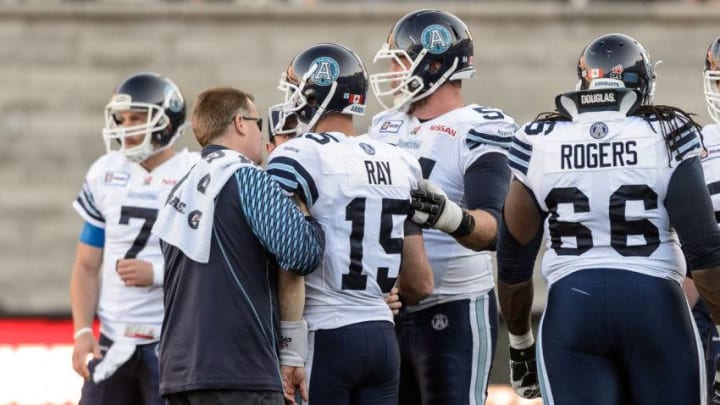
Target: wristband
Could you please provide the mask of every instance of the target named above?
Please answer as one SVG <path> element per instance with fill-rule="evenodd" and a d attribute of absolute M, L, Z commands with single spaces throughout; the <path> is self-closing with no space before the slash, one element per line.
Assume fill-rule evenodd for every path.
<path fill-rule="evenodd" d="M 473 216 L 464 210 L 462 212 L 462 218 L 460 224 L 457 229 L 449 234 L 456 238 L 463 237 L 471 234 L 474 229 L 475 225 L 475 221 Z"/>
<path fill-rule="evenodd" d="M 85 327 L 81 328 L 74 332 L 73 339 L 75 341 L 82 335 L 86 333 L 91 333 L 91 335 L 93 331 L 92 328 L 88 327 Z"/>
<path fill-rule="evenodd" d="M 530 347 L 534 344 L 534 339 L 531 328 L 529 331 L 522 335 L 514 335 L 508 332 L 510 346 L 515 349 L 526 349 Z"/>
<path fill-rule="evenodd" d="M 304 367 L 307 350 L 307 324 L 304 319 L 300 321 L 280 321 L 280 328 L 281 339 L 280 346 L 280 365 L 285 366 Z"/>

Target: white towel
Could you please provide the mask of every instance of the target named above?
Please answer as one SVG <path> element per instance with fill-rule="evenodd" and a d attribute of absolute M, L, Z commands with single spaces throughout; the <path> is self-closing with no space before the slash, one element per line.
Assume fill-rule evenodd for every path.
<path fill-rule="evenodd" d="M 244 156 L 237 152 L 227 149 L 222 149 L 209 154 L 199 161 L 190 171 L 185 180 L 170 194 L 165 206 L 160 210 L 152 232 L 166 242 L 178 248 L 189 258 L 200 263 L 207 263 L 209 259 L 214 215 L 215 199 L 229 179 L 240 167 L 248 166 L 261 170 Z"/>
<path fill-rule="evenodd" d="M 136 348 L 135 342 L 128 340 L 116 340 L 111 346 L 105 354 L 102 360 L 95 366 L 92 378 L 95 384 L 96 384 L 108 378 L 122 365 L 132 356 Z"/>

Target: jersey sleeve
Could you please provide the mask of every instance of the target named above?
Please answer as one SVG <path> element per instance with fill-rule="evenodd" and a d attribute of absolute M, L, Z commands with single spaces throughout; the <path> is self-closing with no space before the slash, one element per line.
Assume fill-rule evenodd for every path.
<path fill-rule="evenodd" d="M 524 129 L 527 125 L 517 130 L 512 138 L 510 149 L 508 153 L 508 164 L 514 176 L 527 187 L 529 187 L 528 174 L 533 148 L 532 144 Z"/>
<path fill-rule="evenodd" d="M 676 165 L 688 159 L 699 156 L 702 149 L 701 132 L 690 119 L 682 115 L 677 115 L 672 122 L 661 123 L 657 121 L 653 128 L 663 125 L 671 129 L 670 133 L 666 135 L 667 144 L 674 164 Z"/>
<path fill-rule="evenodd" d="M 307 137 L 318 134 L 306 134 L 301 138 L 296 138 L 284 143 L 275 149 L 269 158 L 266 171 L 287 193 L 299 195 L 305 202 L 308 208 L 312 207 L 319 197 L 317 184 L 322 175 L 321 160 L 319 156 L 318 143 Z"/>
<path fill-rule="evenodd" d="M 105 157 L 101 157 L 92 165 L 87 174 L 81 190 L 73 203 L 73 207 L 85 221 L 94 227 L 104 229 L 105 227 L 105 219 L 103 213 L 102 200 L 101 198 Z M 112 171 L 108 175 L 113 176 Z"/>
<path fill-rule="evenodd" d="M 478 122 L 470 128 L 465 136 L 465 142 L 461 144 L 461 149 L 460 156 L 463 172 L 467 171 L 481 156 L 490 153 L 495 153 L 506 154 L 511 144 L 513 135 L 518 128 L 513 118 L 510 117 L 499 110 L 479 107 L 472 110 L 477 113 L 482 115 L 482 120 Z"/>

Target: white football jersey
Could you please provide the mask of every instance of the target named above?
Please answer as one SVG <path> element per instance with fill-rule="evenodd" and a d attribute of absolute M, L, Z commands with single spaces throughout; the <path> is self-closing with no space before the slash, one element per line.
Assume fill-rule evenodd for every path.
<path fill-rule="evenodd" d="M 517 126 L 512 118 L 497 109 L 475 105 L 469 105 L 424 122 L 403 112 L 395 111 L 384 112 L 374 116 L 369 136 L 380 141 L 396 145 L 412 154 L 419 162 L 423 171 L 423 176 L 441 188 L 449 198 L 461 207 L 466 208 L 464 184 L 465 171 L 484 154 L 499 153 L 505 155 Z M 492 258 L 488 252 L 479 252 L 463 247 L 452 236 L 440 231 L 430 229 L 423 231 L 426 249 L 434 274 L 435 287 L 432 295 L 410 310 L 418 310 L 437 303 L 471 297 L 491 290 L 494 285 Z"/>
<path fill-rule="evenodd" d="M 702 154 L 701 160 L 708 189 L 712 200 L 716 221 L 720 225 L 720 125 L 716 124 L 712 124 L 704 127 L 702 131 L 707 154 Z"/>
<path fill-rule="evenodd" d="M 112 152 L 102 156 L 90 167 L 82 190 L 73 204 L 75 209 L 86 222 L 105 230 L 105 240 L 101 273 L 101 286 L 97 314 L 101 322 L 101 332 L 113 340 L 123 336 L 142 341 L 158 339 L 163 316 L 163 302 L 162 279 L 155 281 L 151 287 L 126 287 L 116 272 L 116 261 L 125 258 L 134 258 L 151 262 L 155 269 L 164 269 L 164 262 L 158 238 L 150 232 L 155 221 L 158 209 L 163 206 L 171 189 L 199 159 L 199 154 L 183 150 L 149 173 L 138 164 L 131 162 L 120 152 Z"/>
<path fill-rule="evenodd" d="M 545 222 L 546 248 L 541 269 L 550 284 L 571 273 L 590 268 L 614 268 L 681 281 L 685 273 L 685 264 L 676 235 L 672 229 L 664 203 L 672 174 L 682 161 L 698 154 L 700 144 L 697 132 L 689 126 L 683 126 L 673 134 L 675 146 L 670 152 L 656 120 L 651 125 L 642 117 L 626 117 L 625 112 L 604 111 L 578 114 L 573 121 L 545 122 L 532 122 L 517 131 L 509 157 L 509 164 L 516 177 L 531 190 L 541 209 L 548 213 Z"/>
<path fill-rule="evenodd" d="M 355 323 L 376 320 L 392 321 L 392 314 L 383 297 L 394 284 L 399 272 L 404 234 L 404 225 L 410 205 L 410 192 L 421 178 L 420 167 L 415 159 L 400 149 L 372 140 L 366 136 L 349 137 L 339 132 L 309 133 L 282 144 L 269 157 L 267 170 L 286 190 L 303 196 L 312 216 L 318 220 L 325 232 L 325 252 L 322 265 L 306 277 L 306 300 L 304 316 L 311 330 L 336 328 Z"/>

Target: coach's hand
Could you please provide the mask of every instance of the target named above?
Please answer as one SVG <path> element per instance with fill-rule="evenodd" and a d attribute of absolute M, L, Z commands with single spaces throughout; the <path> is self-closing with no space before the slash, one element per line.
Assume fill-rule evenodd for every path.
<path fill-rule="evenodd" d="M 474 226 L 474 221 L 472 217 L 455 203 L 448 198 L 444 191 L 429 181 L 424 179 L 419 182 L 419 188 L 411 191 L 412 202 L 411 203 L 411 220 L 425 228 L 434 228 L 450 234 L 457 237 L 465 236 L 471 232 Z"/>
<path fill-rule="evenodd" d="M 83 333 L 76 337 L 72 358 L 73 368 L 76 373 L 85 379 L 89 379 L 90 375 L 88 367 L 88 355 L 92 354 L 94 359 L 101 359 L 102 357 L 99 345 L 92 333 Z"/>
<path fill-rule="evenodd" d="M 510 356 L 510 374 L 511 384 L 515 392 L 522 397 L 529 399 L 540 397 L 540 391 L 537 376 L 536 356 L 535 351 L 535 344 L 525 349 L 515 349 L 509 346 Z"/>
<path fill-rule="evenodd" d="M 284 393 L 285 403 L 293 405 L 298 404 L 295 400 L 298 391 L 303 401 L 308 402 L 308 392 L 306 380 L 306 376 L 304 367 L 285 366 L 281 366 L 281 371 Z"/>

